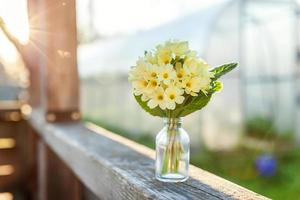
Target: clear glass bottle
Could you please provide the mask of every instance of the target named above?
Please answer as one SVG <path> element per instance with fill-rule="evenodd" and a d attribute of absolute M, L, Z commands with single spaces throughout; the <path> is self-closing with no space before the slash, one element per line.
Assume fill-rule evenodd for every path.
<path fill-rule="evenodd" d="M 181 118 L 164 118 L 164 128 L 160 131 L 156 137 L 156 179 L 165 182 L 182 182 L 188 179 L 189 166 L 190 148 L 190 144 L 189 137 L 186 131 L 181 127 L 182 123 Z"/>

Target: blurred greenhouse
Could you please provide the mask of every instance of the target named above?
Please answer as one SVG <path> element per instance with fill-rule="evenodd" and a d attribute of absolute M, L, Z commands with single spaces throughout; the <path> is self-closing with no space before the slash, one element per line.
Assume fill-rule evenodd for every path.
<path fill-rule="evenodd" d="M 198 113 L 184 119 L 186 128 L 192 135 L 193 146 L 198 147 L 203 141 L 207 147 L 214 149 L 228 149 L 237 145 L 246 123 L 253 118 L 263 118 L 271 121 L 269 128 L 276 129 L 278 133 L 285 134 L 296 133 L 297 125 L 297 58 L 298 23 L 296 2 L 279 0 L 241 1 L 235 1 L 219 1 L 209 6 L 181 16 L 151 29 L 130 34 L 117 35 L 112 37 L 91 36 L 90 42 L 83 43 L 79 48 L 79 65 L 82 78 L 82 107 L 84 115 L 88 118 L 98 120 L 107 125 L 118 124 L 118 127 L 134 134 L 150 134 L 155 135 L 161 126 L 161 120 L 153 118 L 142 112 L 136 103 L 130 92 L 131 88 L 127 80 L 127 72 L 144 50 L 152 49 L 158 43 L 170 39 L 179 39 L 189 41 L 191 48 L 200 52 L 200 56 L 213 66 L 226 62 L 239 61 L 240 68 L 224 81 L 224 88 L 222 93 L 217 94 L 208 107 Z M 91 1 L 94 7 L 98 6 L 96 1 Z M 90 16 L 91 22 L 94 16 Z"/>

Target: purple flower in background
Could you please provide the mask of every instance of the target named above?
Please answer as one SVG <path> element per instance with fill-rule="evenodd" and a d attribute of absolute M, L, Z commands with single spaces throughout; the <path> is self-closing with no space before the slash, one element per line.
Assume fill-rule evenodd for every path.
<path fill-rule="evenodd" d="M 273 177 L 271 176 L 275 175 L 277 168 L 277 162 L 274 156 L 267 154 L 263 154 L 257 157 L 255 162 L 256 168 L 261 176 L 266 177 Z"/>

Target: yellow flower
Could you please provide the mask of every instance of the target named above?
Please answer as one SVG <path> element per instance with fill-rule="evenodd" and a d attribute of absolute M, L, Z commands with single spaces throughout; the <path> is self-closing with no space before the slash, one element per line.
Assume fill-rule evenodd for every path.
<path fill-rule="evenodd" d="M 189 58 L 187 58 L 184 63 L 183 67 L 185 71 L 188 74 L 193 77 L 196 76 L 198 76 L 201 72 L 201 67 L 202 63 L 200 63 L 200 62 L 197 58 L 191 57 Z"/>
<path fill-rule="evenodd" d="M 145 77 L 147 73 L 147 65 L 148 65 L 144 60 L 140 58 L 137 62 L 136 66 L 132 67 L 129 73 L 129 81 L 133 81 L 145 78 Z"/>
<path fill-rule="evenodd" d="M 164 65 L 159 68 L 160 70 L 158 77 L 158 80 L 162 81 L 165 85 L 169 85 L 173 79 L 174 80 L 176 77 L 176 71 L 174 70 L 172 65 L 170 64 L 166 64 L 168 65 Z"/>
<path fill-rule="evenodd" d="M 200 77 L 199 86 L 200 90 L 204 93 L 207 93 L 207 90 L 210 89 L 211 85 L 210 87 L 211 80 L 210 77 L 202 77 L 201 79 Z"/>
<path fill-rule="evenodd" d="M 205 62 L 200 59 L 191 57 L 193 58 L 188 58 L 184 63 L 183 68 L 186 73 L 187 74 L 191 77 L 197 77 L 203 80 L 201 86 L 202 84 L 201 88 L 207 88 L 208 84 L 209 85 L 208 81 L 213 77 L 213 73 L 209 71 L 209 65 Z M 204 82 L 207 83 L 204 87 Z"/>
<path fill-rule="evenodd" d="M 186 56 L 187 57 L 193 58 L 191 57 L 196 58 L 197 58 L 197 52 L 193 50 L 190 50 Z"/>
<path fill-rule="evenodd" d="M 167 47 L 163 45 L 159 45 L 155 48 L 157 48 L 156 55 L 157 59 L 157 63 L 160 65 L 169 64 L 171 62 L 172 58 L 172 51 Z"/>
<path fill-rule="evenodd" d="M 187 41 L 175 41 L 171 42 L 167 42 L 167 44 L 170 44 L 165 46 L 170 46 L 171 51 L 177 56 L 180 57 L 184 55 L 187 55 L 188 54 L 190 50 L 189 51 L 189 46 Z"/>
<path fill-rule="evenodd" d="M 178 104 L 182 104 L 184 100 L 184 96 L 182 96 L 184 92 L 183 90 L 177 87 L 176 87 L 170 86 L 172 87 L 168 87 L 165 92 L 166 100 L 166 107 L 171 110 L 174 110 L 176 106 L 176 102 Z"/>
<path fill-rule="evenodd" d="M 136 80 L 132 82 L 133 87 L 134 91 L 134 94 L 137 96 L 142 94 L 146 92 L 147 90 L 148 85 L 148 81 L 144 79 L 139 79 L 141 80 Z"/>
<path fill-rule="evenodd" d="M 152 79 L 150 80 L 149 81 L 147 87 L 145 90 L 145 93 L 149 94 L 149 95 L 153 93 L 159 86 L 159 83 L 157 79 Z"/>
<path fill-rule="evenodd" d="M 149 108 L 153 109 L 154 108 L 158 106 L 162 109 L 165 110 L 166 108 L 166 100 L 165 102 L 166 98 L 165 96 L 164 89 L 162 87 L 158 87 L 152 94 L 150 97 L 150 99 L 147 104 Z"/>
<path fill-rule="evenodd" d="M 182 83 L 183 88 L 184 88 L 186 93 L 189 94 L 193 96 L 197 96 L 197 94 L 201 89 L 201 78 L 197 77 L 193 77 L 195 78 L 189 78 L 185 79 Z"/>
<path fill-rule="evenodd" d="M 160 69 L 158 69 L 160 68 L 156 65 L 149 64 L 147 67 L 147 71 L 146 69 L 147 72 L 146 79 L 150 80 L 151 79 L 157 79 L 159 74 Z"/>
<path fill-rule="evenodd" d="M 206 64 L 206 65 L 201 66 L 201 70 L 200 71 L 199 76 L 205 79 L 208 78 L 213 78 L 214 76 L 214 75 L 211 71 L 210 73 L 209 67 L 210 66 Z"/>
<path fill-rule="evenodd" d="M 151 52 L 147 52 L 145 56 L 145 60 L 151 64 L 157 64 L 157 60 L 155 56 L 153 56 Z"/>
<path fill-rule="evenodd" d="M 182 80 L 187 77 L 188 74 L 186 70 L 183 68 L 181 63 L 177 62 L 175 65 L 176 72 L 176 76 L 177 80 Z"/>

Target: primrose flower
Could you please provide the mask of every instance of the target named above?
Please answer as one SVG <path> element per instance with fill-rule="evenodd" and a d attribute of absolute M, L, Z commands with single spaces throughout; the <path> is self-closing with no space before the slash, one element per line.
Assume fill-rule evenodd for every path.
<path fill-rule="evenodd" d="M 176 76 L 177 80 L 181 80 L 185 79 L 188 75 L 189 71 L 187 69 L 183 68 L 181 63 L 177 63 L 175 64 L 176 72 Z"/>
<path fill-rule="evenodd" d="M 195 77 L 193 78 L 186 79 L 182 82 L 183 88 L 184 88 L 186 93 L 191 95 L 192 96 L 197 96 L 197 94 L 201 89 L 201 79 L 197 77 Z"/>
<path fill-rule="evenodd" d="M 156 65 L 149 64 L 147 67 L 146 72 L 146 77 L 148 80 L 153 79 L 157 79 L 157 78 L 159 74 L 159 70 L 160 70 L 158 66 Z"/>
<path fill-rule="evenodd" d="M 145 93 L 150 94 L 152 94 L 160 85 L 159 86 L 159 81 L 156 79 L 152 79 L 150 80 L 149 81 L 147 87 L 145 91 Z"/>
<path fill-rule="evenodd" d="M 165 91 L 166 101 L 166 105 L 168 109 L 173 110 L 174 110 L 176 106 L 176 102 L 178 104 L 182 104 L 185 98 L 182 95 L 184 94 L 184 90 L 180 89 L 181 88 L 170 86 L 172 87 L 168 87 Z"/>
<path fill-rule="evenodd" d="M 148 85 L 148 81 L 144 79 L 139 79 L 141 80 L 136 80 L 132 82 L 133 87 L 134 91 L 135 96 L 136 95 L 140 95 L 144 93 L 145 93 L 145 92 L 147 89 Z"/>
<path fill-rule="evenodd" d="M 149 63 L 152 64 L 157 64 L 157 58 L 154 56 L 153 56 L 152 52 L 146 52 L 145 56 L 145 60 Z"/>
<path fill-rule="evenodd" d="M 191 58 L 187 58 L 184 63 L 183 66 L 183 67 L 188 74 L 193 77 L 198 76 L 201 72 L 202 66 L 204 65 L 199 59 L 192 57 Z"/>
<path fill-rule="evenodd" d="M 146 63 L 143 59 L 139 59 L 136 64 L 136 66 L 132 67 L 129 73 L 129 81 L 133 81 L 141 79 L 144 79 L 147 73 L 147 69 L 148 63 Z"/>
<path fill-rule="evenodd" d="M 152 109 L 158 106 L 162 109 L 165 110 L 166 108 L 166 99 L 164 91 L 165 90 L 161 87 L 160 87 L 156 89 L 152 94 L 149 101 L 148 101 L 147 105 Z"/>
<path fill-rule="evenodd" d="M 168 42 L 169 44 L 170 50 L 178 57 L 180 57 L 189 53 L 190 52 L 188 42 L 184 41 L 176 41 L 172 42 Z"/>
<path fill-rule="evenodd" d="M 207 78 L 200 78 L 199 85 L 200 90 L 205 94 L 206 94 L 208 89 L 210 89 L 210 84 L 211 80 L 210 77 L 205 77 Z"/>
<path fill-rule="evenodd" d="M 163 65 L 168 64 L 171 62 L 172 58 L 172 51 L 167 46 L 163 45 L 158 45 L 157 48 L 156 56 L 157 58 L 157 62 L 159 65 Z"/>
<path fill-rule="evenodd" d="M 168 65 L 164 65 L 159 68 L 160 69 L 158 77 L 158 80 L 162 81 L 165 85 L 169 85 L 171 82 L 171 81 L 175 79 L 176 75 L 176 71 L 174 70 L 172 65 L 170 64 L 166 64 Z"/>

